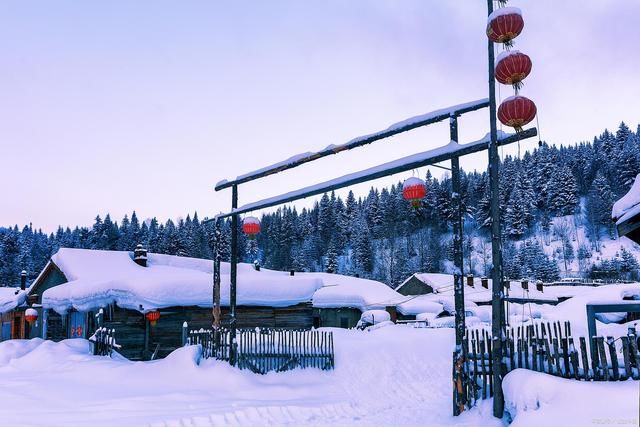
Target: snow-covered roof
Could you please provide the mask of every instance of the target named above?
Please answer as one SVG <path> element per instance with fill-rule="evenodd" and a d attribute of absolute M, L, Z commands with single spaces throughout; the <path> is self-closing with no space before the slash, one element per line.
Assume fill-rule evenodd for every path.
<path fill-rule="evenodd" d="M 12 310 L 24 303 L 26 299 L 27 295 L 27 291 L 23 291 L 16 287 L 0 287 L 0 314 L 2 314 Z"/>
<path fill-rule="evenodd" d="M 62 248 L 50 259 L 65 275 L 68 282 L 46 290 L 41 298 L 43 306 L 62 313 L 71 308 L 83 311 L 116 303 L 121 307 L 145 311 L 172 306 L 193 306 L 210 307 L 212 303 L 212 292 L 213 262 L 208 260 L 149 253 L 147 267 L 140 266 L 134 262 L 129 252 Z M 244 305 L 282 307 L 312 301 L 314 307 L 323 308 L 351 307 L 362 310 L 383 308 L 396 305 L 407 299 L 384 284 L 377 281 L 327 273 L 297 273 L 293 276 L 286 272 L 263 269 L 256 271 L 252 265 L 240 263 L 238 267 L 237 292 L 237 305 Z M 221 263 L 221 305 L 229 306 L 230 263 Z"/>
<path fill-rule="evenodd" d="M 406 300 L 406 297 L 398 293 L 383 283 L 377 281 L 340 275 L 325 273 L 299 273 L 302 275 L 316 277 L 322 280 L 324 286 L 315 293 L 313 297 L 313 306 L 317 308 L 325 308 L 348 307 L 357 308 L 363 311 L 374 309 L 383 309 L 387 306 L 394 306 Z"/>
<path fill-rule="evenodd" d="M 212 303 L 212 261 L 206 260 L 149 253 L 147 268 L 134 263 L 129 252 L 61 248 L 52 258 L 52 262 L 64 273 L 68 282 L 46 290 L 42 297 L 42 305 L 62 313 L 73 307 L 79 310 L 87 310 L 115 303 L 124 308 L 139 309 L 142 305 L 143 311 L 172 306 L 195 306 L 210 307 Z M 238 264 L 237 305 L 259 305 L 281 307 L 310 301 L 315 291 L 323 285 L 319 278 L 299 275 L 291 276 L 287 273 L 263 269 L 257 272 L 250 264 Z M 230 283 L 228 263 L 221 263 L 221 305 L 228 305 Z"/>
<path fill-rule="evenodd" d="M 636 178 L 631 188 L 624 196 L 614 203 L 612 210 L 612 218 L 619 224 L 634 216 L 640 212 L 640 173 Z"/>
<path fill-rule="evenodd" d="M 421 296 L 405 297 L 405 301 L 397 306 L 397 311 L 404 315 L 416 315 L 422 313 L 429 313 L 440 314 L 445 310 L 442 304 L 425 295 L 419 295 Z"/>
<path fill-rule="evenodd" d="M 438 273 L 418 273 L 414 276 L 433 288 L 435 294 L 453 296 L 454 294 L 454 288 L 453 275 Z M 467 285 L 467 278 L 464 276 L 464 285 L 465 301 L 472 301 L 476 303 L 484 303 L 492 301 L 492 280 L 488 278 L 488 289 L 482 287 L 481 281 L 481 277 L 474 277 L 473 287 Z M 550 300 L 557 300 L 556 296 L 537 291 L 535 283 L 530 281 L 528 285 L 528 290 L 523 289 L 520 281 L 510 281 L 509 296 L 519 298 L 530 298 Z"/>

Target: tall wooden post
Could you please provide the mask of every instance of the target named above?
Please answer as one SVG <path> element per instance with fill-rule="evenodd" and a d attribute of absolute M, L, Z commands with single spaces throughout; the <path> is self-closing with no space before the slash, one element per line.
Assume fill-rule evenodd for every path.
<path fill-rule="evenodd" d="M 457 271 L 454 276 L 455 314 L 456 336 L 456 346 L 461 346 L 464 337 L 465 327 L 464 301 L 463 264 L 463 224 L 461 200 L 460 166 L 458 156 L 451 159 L 452 185 L 452 200 L 454 216 L 453 223 L 453 237 L 454 265 Z M 450 120 L 450 135 L 451 141 L 458 142 L 458 126 L 457 117 L 451 115 Z"/>
<path fill-rule="evenodd" d="M 215 333 L 219 332 L 221 318 L 220 295 L 220 283 L 221 279 L 220 270 L 220 266 L 221 262 L 220 257 L 221 231 L 220 226 L 221 219 L 216 219 L 214 227 L 214 259 L 213 290 L 213 326 Z"/>
<path fill-rule="evenodd" d="M 236 353 L 236 302 L 237 280 L 237 272 L 238 236 L 238 214 L 232 214 L 231 233 L 231 254 L 230 277 L 230 332 L 229 336 L 230 344 L 230 364 L 235 367 L 237 354 Z M 238 198 L 238 194 L 237 185 L 233 185 L 232 190 L 232 210 L 237 208 Z"/>
<path fill-rule="evenodd" d="M 463 346 L 465 327 L 464 289 L 463 276 L 463 224 L 461 198 L 461 185 L 459 157 L 453 157 L 451 161 L 452 185 L 453 225 L 453 242 L 455 271 L 454 276 L 455 320 L 456 349 L 454 359 L 454 402 L 453 411 L 454 415 L 458 415 L 464 410 L 465 400 L 466 378 L 464 377 L 463 368 L 465 353 Z M 449 120 L 450 128 L 450 141 L 458 143 L 458 124 L 456 115 L 452 115 Z"/>
<path fill-rule="evenodd" d="M 489 158 L 489 173 L 491 198 L 492 238 L 492 312 L 493 376 L 494 388 L 493 415 L 498 418 L 502 418 L 504 411 L 504 398 L 502 388 L 502 378 L 503 374 L 502 363 L 502 325 L 503 321 L 502 298 L 503 294 L 502 263 L 499 194 L 499 160 L 497 142 L 495 79 L 494 71 L 495 62 L 493 42 L 487 38 L 488 42 L 489 99 L 490 121 L 490 142 L 488 146 Z M 493 12 L 493 0 L 487 0 L 488 16 Z"/>

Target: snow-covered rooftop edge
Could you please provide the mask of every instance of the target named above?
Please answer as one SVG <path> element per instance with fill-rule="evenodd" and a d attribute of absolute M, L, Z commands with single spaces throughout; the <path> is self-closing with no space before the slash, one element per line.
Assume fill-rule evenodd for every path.
<path fill-rule="evenodd" d="M 618 224 L 626 220 L 640 212 L 640 174 L 637 175 L 633 184 L 629 191 L 622 197 L 614 203 L 612 210 L 612 218 L 617 221 Z"/>
<path fill-rule="evenodd" d="M 42 307 L 63 313 L 72 308 L 85 311 L 115 303 L 124 308 L 146 311 L 174 306 L 189 306 L 212 307 L 212 279 L 213 261 L 149 253 L 147 267 L 136 265 L 129 252 L 61 248 L 50 260 L 65 274 L 68 282 L 48 289 L 42 295 Z M 365 310 L 397 305 L 407 299 L 382 283 L 377 281 L 327 273 L 297 273 L 293 276 L 286 272 L 263 269 L 257 271 L 249 264 L 238 264 L 237 305 L 284 307 L 309 302 L 318 308 L 349 307 Z M 229 263 L 221 263 L 221 305 L 229 306 L 230 285 Z"/>

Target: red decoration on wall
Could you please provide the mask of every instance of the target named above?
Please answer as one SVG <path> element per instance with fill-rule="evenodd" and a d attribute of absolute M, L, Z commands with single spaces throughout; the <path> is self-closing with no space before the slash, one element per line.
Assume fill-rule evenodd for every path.
<path fill-rule="evenodd" d="M 488 18 L 488 22 L 486 32 L 489 39 L 494 42 L 499 43 L 503 43 L 507 46 L 512 46 L 512 40 L 520 34 L 524 27 L 524 23 L 520 9 L 513 7 L 505 7 L 495 10 Z"/>
<path fill-rule="evenodd" d="M 28 308 L 25 312 L 25 320 L 31 325 L 37 321 L 38 317 L 38 313 L 35 309 L 31 308 Z"/>
<path fill-rule="evenodd" d="M 535 118 L 537 111 L 536 105 L 528 98 L 521 96 L 516 96 L 505 99 L 498 108 L 498 118 L 506 126 L 514 127 L 517 132 L 521 131 L 523 126 L 529 123 Z"/>
<path fill-rule="evenodd" d="M 404 181 L 403 188 L 403 199 L 410 201 L 412 206 L 416 208 L 420 207 L 420 200 L 426 196 L 426 186 L 423 180 L 415 177 L 411 177 Z"/>
<path fill-rule="evenodd" d="M 152 326 L 155 326 L 157 322 L 160 317 L 160 312 L 158 311 L 149 311 L 151 312 L 147 312 L 145 316 L 147 320 L 149 320 Z"/>
<path fill-rule="evenodd" d="M 532 63 L 529 56 L 518 51 L 508 51 L 498 56 L 495 68 L 495 78 L 499 83 L 507 85 L 513 85 L 516 92 L 520 89 L 522 82 L 529 74 L 532 68 Z"/>
<path fill-rule="evenodd" d="M 259 233 L 261 229 L 260 222 L 257 218 L 253 217 L 246 217 L 243 221 L 242 229 L 245 234 L 251 239 L 255 238 L 255 236 Z"/>

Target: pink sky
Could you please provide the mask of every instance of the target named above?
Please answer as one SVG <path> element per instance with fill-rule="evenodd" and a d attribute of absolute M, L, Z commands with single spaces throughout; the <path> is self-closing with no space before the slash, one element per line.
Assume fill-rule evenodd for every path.
<path fill-rule="evenodd" d="M 272 1 L 211 1 L 114 1 L 99 3 L 63 1 L 3 1 L 0 30 L 0 85 L 0 159 L 0 226 L 31 223 L 50 232 L 59 225 L 90 225 L 96 214 L 110 213 L 116 220 L 135 209 L 140 217 L 175 218 L 197 210 L 202 218 L 228 209 L 230 192 L 214 193 L 211 187 L 222 178 L 229 178 L 303 152 L 341 143 L 414 115 L 487 96 L 485 2 L 428 0 Z M 640 62 L 636 44 L 640 37 L 640 1 L 510 1 L 524 11 L 525 27 L 516 48 L 530 55 L 535 65 L 522 93 L 537 102 L 543 139 L 556 144 L 590 140 L 605 128 L 615 129 L 623 119 L 634 131 L 640 119 Z M 240 188 L 240 204 L 294 189 L 448 143 L 448 125 L 417 131 Z M 487 110 L 460 120 L 461 143 L 482 137 L 488 130 Z M 462 159 L 463 169 L 485 169 L 485 154 Z M 372 184 L 383 185 L 406 178 L 406 174 Z M 535 141 L 522 142 L 521 150 L 535 147 Z M 511 96 L 511 88 L 501 87 L 500 96 Z M 369 186 L 355 187 L 361 195 Z"/>

